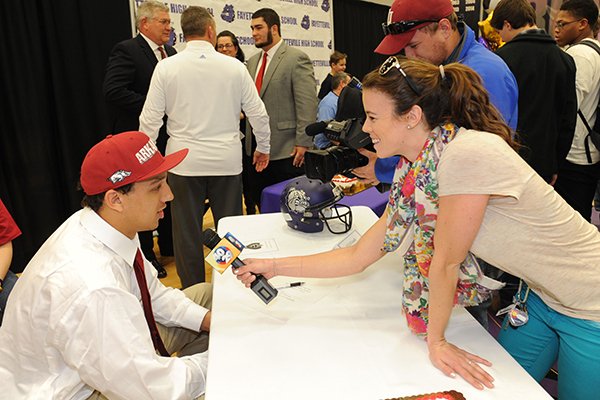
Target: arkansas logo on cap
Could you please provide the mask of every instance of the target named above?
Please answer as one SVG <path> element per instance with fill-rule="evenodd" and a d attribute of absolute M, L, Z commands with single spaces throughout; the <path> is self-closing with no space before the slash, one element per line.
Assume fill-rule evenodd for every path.
<path fill-rule="evenodd" d="M 178 165 L 188 153 L 188 149 L 183 149 L 164 157 L 157 148 L 153 140 L 143 133 L 135 130 L 114 135 L 110 135 L 90 149 L 82 163 L 80 180 L 82 188 L 87 195 L 95 195 L 133 183 L 147 179 L 165 172 Z"/>

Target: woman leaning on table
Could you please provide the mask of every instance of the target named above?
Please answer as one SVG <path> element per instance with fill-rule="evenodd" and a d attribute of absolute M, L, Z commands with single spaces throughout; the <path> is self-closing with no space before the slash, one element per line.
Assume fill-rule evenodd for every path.
<path fill-rule="evenodd" d="M 364 129 L 371 137 L 379 157 L 403 156 L 397 167 L 386 213 L 354 246 L 314 255 L 263 260 L 247 258 L 245 266 L 237 270 L 238 278 L 248 286 L 254 279 L 248 272 L 260 273 L 270 278 L 276 275 L 303 277 L 336 277 L 360 272 L 389 252 L 411 243 L 404 257 L 404 281 L 403 306 L 409 326 L 414 333 L 426 335 L 431 362 L 448 376 L 460 375 L 477 388 L 493 387 L 493 378 L 479 364 L 490 366 L 490 362 L 446 342 L 444 334 L 454 303 L 468 305 L 481 300 L 485 295 L 472 254 L 522 279 L 521 302 L 510 314 L 512 324 L 501 331 L 499 341 L 532 376 L 540 381 L 558 357 L 560 399 L 594 399 L 600 390 L 600 232 L 576 212 L 518 156 L 509 128 L 492 105 L 478 75 L 466 66 L 457 63 L 437 67 L 422 61 L 390 57 L 378 71 L 371 72 L 364 80 L 363 100 L 367 116 Z"/>

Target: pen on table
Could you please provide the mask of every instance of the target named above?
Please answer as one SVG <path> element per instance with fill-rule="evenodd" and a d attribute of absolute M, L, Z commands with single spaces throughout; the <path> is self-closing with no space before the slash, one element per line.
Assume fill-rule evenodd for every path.
<path fill-rule="evenodd" d="M 289 284 L 281 287 L 277 287 L 276 289 L 278 290 L 290 288 L 297 287 L 299 287 L 305 284 L 305 282 L 293 282 Z"/>

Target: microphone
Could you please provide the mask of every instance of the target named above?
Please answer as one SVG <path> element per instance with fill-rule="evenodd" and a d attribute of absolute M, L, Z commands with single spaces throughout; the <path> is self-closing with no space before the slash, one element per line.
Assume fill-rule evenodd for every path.
<path fill-rule="evenodd" d="M 253 274 L 256 279 L 251 284 L 251 288 L 261 300 L 267 304 L 275 298 L 278 294 L 278 290 L 271 285 L 265 277 L 259 274 Z M 222 240 L 235 247 L 243 249 L 244 246 L 231 235 L 229 233 L 224 240 L 220 238 L 217 232 L 212 229 L 207 229 L 203 231 L 203 244 L 213 251 Z M 246 264 L 236 256 L 230 264 L 234 268 L 238 268 Z M 230 238 L 234 239 L 238 243 L 230 243 Z"/>
<path fill-rule="evenodd" d="M 314 136 L 320 133 L 323 133 L 330 121 L 319 121 L 321 122 L 316 122 L 308 125 L 306 126 L 305 131 L 306 135 L 313 137 Z"/>

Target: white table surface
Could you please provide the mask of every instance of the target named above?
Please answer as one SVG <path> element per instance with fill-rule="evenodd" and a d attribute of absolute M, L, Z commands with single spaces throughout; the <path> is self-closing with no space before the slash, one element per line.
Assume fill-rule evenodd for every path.
<path fill-rule="evenodd" d="M 259 399 L 381 399 L 457 389 L 468 399 L 506 399 L 525 398 L 530 400 L 551 398 L 463 308 L 455 308 L 446 334 L 449 341 L 492 362 L 492 368 L 483 367 L 495 378 L 495 388 L 478 391 L 459 377 L 453 379 L 445 376 L 430 363 L 425 342 L 409 332 L 401 307 L 401 256 L 396 253 L 388 255 L 362 273 L 349 277 L 330 279 L 306 279 L 275 277 L 270 281 L 276 287 L 295 281 L 306 281 L 304 287 L 280 290 L 280 295 L 267 306 L 236 279 L 229 268 L 222 276 L 215 272 L 206 398 L 210 400 Z M 288 227 L 280 213 L 223 218 L 219 224 L 219 235 L 230 232 L 246 245 L 260 241 L 265 246 L 259 250 L 244 249 L 242 258 L 254 256 L 261 258 L 310 254 L 330 249 L 350 234 L 336 235 L 325 232 L 310 234 L 295 231 Z M 353 207 L 355 235 L 364 233 L 376 220 L 376 216 L 368 207 Z"/>

